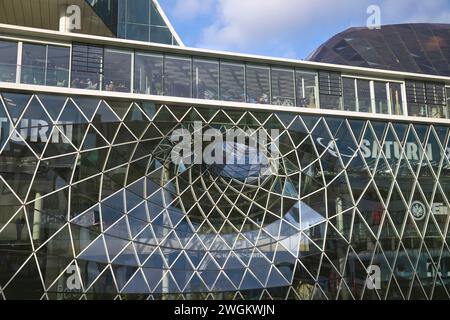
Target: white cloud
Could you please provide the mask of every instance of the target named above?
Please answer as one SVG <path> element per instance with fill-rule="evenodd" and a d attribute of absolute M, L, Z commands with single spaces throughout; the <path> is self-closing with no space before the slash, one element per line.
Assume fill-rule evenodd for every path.
<path fill-rule="evenodd" d="M 346 28 L 355 25 L 364 25 L 368 17 L 366 11 L 368 6 L 372 4 L 380 4 L 382 16 L 382 23 L 425 22 L 450 22 L 450 13 L 448 0 L 428 0 L 424 1 L 410 0 L 271 0 L 215 0 L 217 6 L 214 22 L 204 30 L 199 46 L 227 50 L 251 50 L 268 46 L 280 45 L 289 41 L 307 38 L 320 33 L 326 28 L 333 29 L 335 33 L 343 30 L 335 30 L 340 27 Z"/>
<path fill-rule="evenodd" d="M 216 1 L 214 0 L 177 0 L 174 9 L 173 13 L 176 18 L 183 20 L 193 20 L 198 17 L 202 15 L 208 14 L 212 10 L 213 6 Z"/>

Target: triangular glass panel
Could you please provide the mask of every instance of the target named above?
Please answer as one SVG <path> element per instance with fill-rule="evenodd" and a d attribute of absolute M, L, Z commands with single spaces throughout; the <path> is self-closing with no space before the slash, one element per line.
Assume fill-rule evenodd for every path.
<path fill-rule="evenodd" d="M 147 285 L 141 270 L 138 270 L 136 274 L 133 277 L 125 286 L 122 290 L 121 293 L 130 294 L 139 294 L 150 293 L 150 291 Z"/>
<path fill-rule="evenodd" d="M 108 263 L 108 258 L 106 253 L 104 241 L 102 236 L 100 236 L 94 241 L 89 246 L 85 251 L 78 256 L 78 260 L 79 259 L 98 262 L 103 263 Z"/>
<path fill-rule="evenodd" d="M 49 114 L 52 119 L 52 120 L 56 121 L 58 118 L 68 98 L 64 96 L 54 95 L 39 94 L 39 96 L 38 97 L 44 107 Z"/>
<path fill-rule="evenodd" d="M 83 97 L 77 97 L 73 99 L 75 103 L 80 109 L 84 114 L 86 118 L 90 121 L 92 121 L 93 117 L 94 114 L 100 102 L 101 101 L 97 98 Z"/>
<path fill-rule="evenodd" d="M 15 123 L 16 123 L 19 118 L 23 112 L 23 111 L 29 102 L 32 96 L 27 94 L 13 93 L 2 93 L 3 100 L 5 104 L 7 110 L 14 124 Z"/>

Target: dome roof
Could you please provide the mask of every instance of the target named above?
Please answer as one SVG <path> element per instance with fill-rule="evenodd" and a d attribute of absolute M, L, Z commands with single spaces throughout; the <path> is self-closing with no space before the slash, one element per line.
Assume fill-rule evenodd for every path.
<path fill-rule="evenodd" d="M 350 28 L 343 32 L 336 35 L 323 44 L 314 52 L 310 56 L 308 60 L 312 61 L 391 70 L 445 76 L 450 76 L 450 24 L 421 24 L 403 24 L 383 26 L 379 29 L 371 30 L 364 27 Z"/>

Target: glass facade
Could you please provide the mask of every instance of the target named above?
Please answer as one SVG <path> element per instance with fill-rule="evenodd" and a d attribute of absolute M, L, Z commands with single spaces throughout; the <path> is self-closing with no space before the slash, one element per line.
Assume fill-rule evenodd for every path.
<path fill-rule="evenodd" d="M 178 45 L 170 30 L 159 13 L 153 1 L 149 0 L 118 0 L 118 37 L 133 40 L 152 42 L 172 45 Z"/>
<path fill-rule="evenodd" d="M 42 85 L 64 87 L 68 87 L 69 83 L 70 47 L 55 46 L 38 44 L 24 43 L 22 51 L 21 78 L 21 83 L 36 85 Z"/>
<path fill-rule="evenodd" d="M 450 122 L 450 89 L 448 79 L 424 75 L 450 75 L 446 60 L 447 26 L 415 25 L 389 26 L 369 35 L 359 29 L 338 35 L 313 54 L 312 59 L 363 66 L 422 73 L 418 76 L 373 72 L 342 67 L 260 58 L 103 39 L 96 45 L 92 37 L 77 44 L 64 34 L 27 39 L 22 35 L 0 39 L 0 300 L 29 299 L 258 299 L 341 300 L 450 299 Z M 179 44 L 154 0 L 87 0 L 82 2 L 82 28 L 76 32 L 172 45 Z M 42 15 L 65 8 L 66 1 L 33 1 L 33 6 Z M 142 95 L 203 99 L 208 101 L 173 99 L 177 105 L 159 103 L 166 100 Z M 12 0 L 6 8 L 13 11 L 23 10 L 22 4 Z M 61 87 L 48 91 L 26 85 Z M 436 119 L 395 118 L 392 114 Z M 173 159 L 180 151 L 187 152 L 179 162 Z M 33 12 L 25 25 L 37 23 Z M 217 101 L 239 102 L 220 105 Z M 64 16 L 52 20 L 64 22 Z"/>
<path fill-rule="evenodd" d="M 5 41 L 1 40 L 0 43 L 0 80 L 3 82 L 16 82 L 17 57 L 18 47 L 17 42 Z"/>
<path fill-rule="evenodd" d="M 448 110 L 448 91 L 445 83 L 411 80 L 383 80 L 364 77 L 344 75 L 338 72 L 284 66 L 280 64 L 258 64 L 248 61 L 213 58 L 209 56 L 164 53 L 79 43 L 65 46 L 0 40 L 0 64 L 9 70 L 3 73 L 4 82 L 17 82 L 28 84 L 65 87 L 93 90 L 143 94 L 261 104 L 268 104 L 286 107 L 312 108 L 393 115 L 407 115 L 434 118 L 450 118 Z M 16 57 L 21 57 L 21 62 L 15 66 Z"/>
<path fill-rule="evenodd" d="M 448 299 L 450 287 L 449 250 L 450 182 L 450 125 L 441 125 L 354 119 L 347 117 L 302 115 L 286 112 L 160 105 L 149 102 L 88 97 L 9 92 L 2 90 L 0 102 L 1 137 L 0 154 L 0 297 L 7 299 L 115 299 L 175 299 L 179 298 L 254 299 Z M 265 155 L 270 163 L 279 162 L 268 175 L 262 175 L 261 162 L 248 166 L 195 163 L 188 165 L 175 164 L 170 159 L 174 146 L 169 136 L 179 128 L 191 133 L 200 128 L 203 132 L 214 127 L 226 130 L 278 129 L 279 137 L 268 136 L 264 144 L 278 143 L 279 156 Z M 367 285 L 371 268 L 380 269 L 379 285 L 372 287 Z M 214 70 L 212 63 L 205 68 Z"/>

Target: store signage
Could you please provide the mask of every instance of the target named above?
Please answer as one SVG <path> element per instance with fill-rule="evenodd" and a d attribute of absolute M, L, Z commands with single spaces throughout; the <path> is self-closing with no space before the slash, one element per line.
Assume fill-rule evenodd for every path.
<path fill-rule="evenodd" d="M 411 214 L 412 214 L 414 219 L 418 221 L 420 221 L 424 219 L 426 215 L 427 211 L 427 209 L 425 205 L 422 202 L 418 201 L 414 201 L 411 206 Z"/>
<path fill-rule="evenodd" d="M 425 218 L 428 211 L 427 207 L 423 202 L 419 201 L 414 201 L 411 205 L 411 213 L 414 219 L 418 221 L 420 221 L 424 219 Z M 431 205 L 431 210 L 432 214 L 436 216 L 443 215 L 448 215 L 450 212 L 448 209 L 447 204 L 443 203 L 436 202 Z"/>
<path fill-rule="evenodd" d="M 395 141 L 385 141 L 384 145 L 380 148 L 379 144 L 366 139 L 363 139 L 359 148 L 363 157 L 367 159 L 377 159 L 382 150 L 387 160 L 394 159 L 400 159 L 402 152 L 402 148 L 401 144 Z M 343 158 L 351 158 L 355 155 L 356 151 L 355 149 L 349 146 L 338 146 L 340 139 L 330 140 L 318 137 L 316 141 L 320 145 L 326 149 L 328 153 L 335 157 L 339 157 L 339 155 Z M 424 151 L 421 146 L 416 143 L 411 142 L 407 142 L 403 149 L 406 156 L 410 161 L 420 161 L 422 158 L 424 152 L 425 152 L 429 161 L 440 160 L 435 158 L 434 148 L 432 144 L 428 144 Z M 446 151 L 447 158 L 450 160 L 450 147 Z"/>
<path fill-rule="evenodd" d="M 15 131 L 14 125 L 10 122 L 8 118 L 0 118 L 0 139 L 5 139 L 5 136 L 9 136 L 11 141 L 18 142 L 22 142 L 22 139 L 31 143 L 39 143 L 37 142 L 45 143 L 49 141 L 52 143 L 59 143 L 61 142 L 67 144 L 72 141 L 73 131 L 73 123 L 60 121 L 55 124 L 42 120 L 32 119 L 21 119 Z M 5 133 L 5 125 L 9 127 Z M 15 122 L 18 119 L 14 119 Z M 54 126 L 56 128 L 52 130 Z"/>

